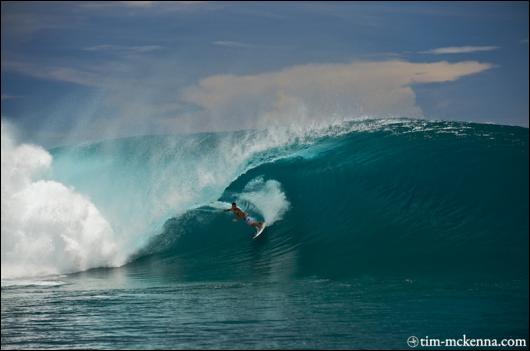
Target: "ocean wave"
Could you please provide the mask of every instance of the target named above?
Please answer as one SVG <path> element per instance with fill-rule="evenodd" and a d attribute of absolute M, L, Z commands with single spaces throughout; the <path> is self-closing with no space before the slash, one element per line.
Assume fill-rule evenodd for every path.
<path fill-rule="evenodd" d="M 300 275 L 318 275 L 338 277 L 374 269 L 386 272 L 443 269 L 450 271 L 505 273 L 508 266 L 518 274 L 527 274 L 528 240 L 528 130 L 523 128 L 465 123 L 402 119 L 365 120 L 330 124 L 256 131 L 128 138 L 50 150 L 53 160 L 38 181 L 61 184 L 93 205 L 112 232 L 111 237 L 120 244 L 114 257 L 128 257 L 127 269 L 147 270 L 155 266 L 158 272 L 170 271 L 172 276 L 193 279 L 213 277 L 231 279 L 264 275 L 285 278 Z M 241 222 L 233 223 L 230 214 L 219 211 L 235 200 L 252 215 L 269 223 L 261 240 L 250 240 L 254 230 Z M 104 262 L 92 263 L 85 268 L 117 265 L 110 257 Z M 4 225 L 4 210 L 14 210 L 12 203 L 2 201 L 2 221 Z M 57 272 L 70 272 L 79 266 L 57 266 Z M 52 221 L 51 215 L 41 221 Z"/>

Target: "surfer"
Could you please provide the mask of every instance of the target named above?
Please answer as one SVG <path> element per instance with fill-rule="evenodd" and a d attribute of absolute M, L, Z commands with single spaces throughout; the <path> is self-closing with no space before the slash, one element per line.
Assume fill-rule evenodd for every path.
<path fill-rule="evenodd" d="M 232 211 L 236 217 L 237 219 L 241 219 L 243 220 L 249 225 L 256 228 L 258 232 L 259 232 L 263 225 L 263 222 L 258 221 L 253 218 L 239 208 L 237 206 L 235 202 L 233 202 L 231 208 L 224 210 L 227 211 Z"/>

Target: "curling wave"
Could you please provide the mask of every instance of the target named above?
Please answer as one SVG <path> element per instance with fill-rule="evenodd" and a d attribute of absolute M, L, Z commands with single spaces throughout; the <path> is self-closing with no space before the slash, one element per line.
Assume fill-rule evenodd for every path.
<path fill-rule="evenodd" d="M 392 119 L 355 121 L 296 129 L 193 134 L 185 136 L 157 136 L 128 138 L 50 150 L 53 160 L 50 170 L 41 180 L 64 184 L 72 192 L 83 194 L 110 226 L 112 240 L 120 245 L 114 257 L 128 257 L 129 264 L 123 268 L 147 274 L 168 274 L 174 279 L 240 279 L 244 277 L 286 278 L 309 275 L 342 277 L 374 270 L 385 272 L 441 272 L 471 274 L 528 274 L 528 130 L 524 128 L 456 122 L 432 122 L 423 120 Z M 262 240 L 249 240 L 253 230 L 241 222 L 233 223 L 230 214 L 219 211 L 234 200 L 251 214 L 270 223 Z M 90 266 L 113 266 L 117 263 L 108 259 Z M 5 205 L 2 194 L 2 221 L 4 225 L 4 208 L 12 210 L 12 204 Z M 60 267 L 59 272 L 73 270 Z"/>

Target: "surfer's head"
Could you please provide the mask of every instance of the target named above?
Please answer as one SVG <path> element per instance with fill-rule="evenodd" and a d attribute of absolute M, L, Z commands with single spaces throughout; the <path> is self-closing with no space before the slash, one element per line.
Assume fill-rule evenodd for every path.
<path fill-rule="evenodd" d="M 236 203 L 234 202 L 232 202 L 232 206 L 233 208 L 237 207 Z"/>

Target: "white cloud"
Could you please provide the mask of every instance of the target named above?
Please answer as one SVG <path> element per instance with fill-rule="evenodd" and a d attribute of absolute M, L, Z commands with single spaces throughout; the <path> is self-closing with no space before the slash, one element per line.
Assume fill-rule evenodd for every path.
<path fill-rule="evenodd" d="M 157 45 L 132 46 L 111 45 L 107 44 L 98 45 L 89 47 L 82 48 L 87 51 L 100 51 L 121 52 L 138 53 L 142 53 L 154 51 L 162 49 L 162 47 Z"/>
<path fill-rule="evenodd" d="M 422 51 L 418 53 L 425 54 L 432 54 L 436 55 L 443 54 L 454 54 L 471 53 L 475 52 L 492 51 L 500 48 L 497 46 L 463 46 L 459 47 L 448 47 L 438 48 L 426 51 Z"/>
<path fill-rule="evenodd" d="M 214 44 L 212 45 L 230 48 L 251 49 L 249 48 L 256 49 L 289 49 L 293 47 L 288 46 L 262 44 L 250 43 L 237 41 L 225 40 L 218 40 L 211 43 Z"/>
<path fill-rule="evenodd" d="M 219 40 L 221 41 L 215 41 L 211 44 L 218 46 L 221 46 L 235 48 L 249 48 L 254 46 L 251 44 L 235 41 L 223 41 Z"/>
<path fill-rule="evenodd" d="M 127 6 L 138 7 L 147 7 L 151 6 L 156 2 L 154 1 L 120 1 L 120 3 Z"/>
<path fill-rule="evenodd" d="M 422 112 L 416 103 L 413 85 L 423 83 L 437 83 L 454 81 L 465 76 L 478 73 L 491 68 L 491 64 L 473 61 L 454 63 L 444 61 L 431 63 L 416 63 L 397 60 L 391 61 L 376 61 L 354 62 L 347 64 L 311 64 L 294 66 L 280 71 L 249 75 L 214 75 L 201 80 L 197 85 L 187 88 L 181 96 L 182 100 L 200 107 L 203 111 L 203 116 L 194 118 L 203 125 L 207 123 L 212 130 L 219 126 L 224 129 L 262 127 L 273 123 L 301 119 L 305 121 L 320 121 L 336 115 L 350 118 L 360 116 L 395 116 L 422 117 Z"/>
<path fill-rule="evenodd" d="M 416 102 L 416 96 L 413 88 L 415 84 L 449 82 L 490 69 L 492 64 L 469 61 L 454 63 L 443 61 L 427 63 L 417 63 L 400 60 L 378 61 L 359 61 L 342 64 L 309 64 L 292 66 L 278 71 L 244 75 L 219 74 L 207 77 L 184 89 L 177 76 L 167 72 L 178 72 L 179 62 L 151 57 L 143 60 L 106 62 L 95 65 L 53 66 L 42 63 L 37 64 L 4 62 L 3 68 L 39 78 L 69 82 L 95 88 L 101 98 L 81 109 L 86 116 L 87 123 L 101 138 L 101 130 L 118 131 L 124 136 L 139 131 L 154 133 L 232 130 L 250 128 L 260 128 L 278 123 L 303 122 L 308 123 L 367 116 L 376 117 L 398 116 L 423 117 L 423 112 Z M 79 133 L 86 137 L 87 129 L 80 122 Z M 105 127 L 96 127 L 98 117 Z M 113 111 L 112 117 L 108 115 L 108 108 Z"/>
<path fill-rule="evenodd" d="M 522 44 L 528 44 L 529 40 L 528 42 L 528 38 L 524 38 L 526 39 L 523 39 L 519 42 Z"/>

